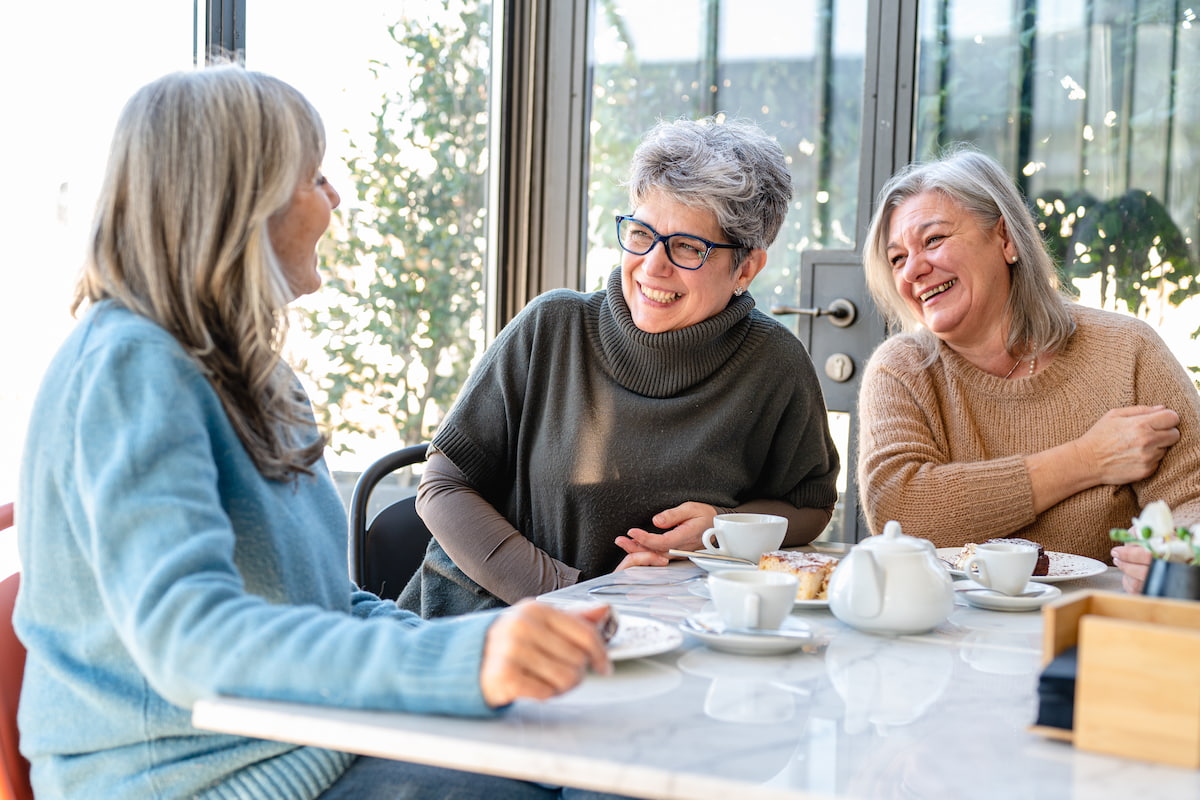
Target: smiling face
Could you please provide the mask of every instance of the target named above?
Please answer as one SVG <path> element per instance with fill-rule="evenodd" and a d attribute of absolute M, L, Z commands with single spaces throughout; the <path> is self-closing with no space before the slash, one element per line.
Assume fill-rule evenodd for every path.
<path fill-rule="evenodd" d="M 317 268 L 316 246 L 329 224 L 332 210 L 340 204 L 340 195 L 318 171 L 313 177 L 303 179 L 296 188 L 288 206 L 273 216 L 268 223 L 270 241 L 294 297 L 313 292 L 320 288 L 322 281 Z"/>
<path fill-rule="evenodd" d="M 640 330 L 650 333 L 660 333 L 689 327 L 712 317 L 725 308 L 739 286 L 745 289 L 765 264 L 765 251 L 755 249 L 735 271 L 732 261 L 734 250 L 714 249 L 700 269 L 688 270 L 676 267 L 668 258 L 663 243 L 659 242 L 647 254 L 639 256 L 623 252 L 622 281 L 623 295 L 635 323 Z M 630 214 L 662 235 L 686 233 L 719 243 L 728 243 L 713 214 L 706 210 L 683 205 L 654 191 Z"/>
<path fill-rule="evenodd" d="M 887 254 L 891 266 L 894 285 L 902 300 L 927 328 L 954 349 L 961 351 L 994 346 L 996 342 L 1003 342 L 1007 329 L 1005 310 L 1010 288 L 1010 261 L 1017 254 L 1007 236 L 1003 218 L 990 230 L 985 230 L 971 214 L 941 192 L 929 192 L 912 196 L 894 210 L 889 220 Z"/>

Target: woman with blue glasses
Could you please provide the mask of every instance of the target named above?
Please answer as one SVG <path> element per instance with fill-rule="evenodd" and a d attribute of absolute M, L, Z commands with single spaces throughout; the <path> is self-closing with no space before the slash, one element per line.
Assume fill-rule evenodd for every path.
<path fill-rule="evenodd" d="M 801 343 L 782 325 L 756 309 L 747 288 L 766 264 L 766 250 L 781 228 L 791 197 L 791 178 L 780 146 L 751 122 L 706 120 L 661 123 L 650 131 L 634 155 L 630 181 L 631 214 L 618 216 L 615 233 L 625 256 L 602 292 L 555 290 L 536 298 L 503 330 L 474 372 L 434 439 L 417 506 L 434 536 L 422 568 L 406 588 L 400 603 L 429 617 L 507 604 L 632 565 L 666 565 L 668 549 L 696 550 L 715 515 L 733 510 L 770 513 L 788 517 L 787 546 L 808 543 L 822 531 L 833 513 L 839 464 L 815 370 Z"/>

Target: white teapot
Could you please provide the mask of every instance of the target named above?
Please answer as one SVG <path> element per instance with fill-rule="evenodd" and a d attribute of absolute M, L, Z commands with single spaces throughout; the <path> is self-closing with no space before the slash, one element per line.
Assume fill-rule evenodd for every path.
<path fill-rule="evenodd" d="M 939 560 L 931 541 L 902 534 L 899 522 L 889 520 L 881 535 L 870 537 L 852 548 L 833 572 L 828 591 L 830 610 L 840 620 L 863 631 L 887 634 L 914 634 L 931 630 L 949 617 L 954 605 L 954 589 L 949 573 Z"/>

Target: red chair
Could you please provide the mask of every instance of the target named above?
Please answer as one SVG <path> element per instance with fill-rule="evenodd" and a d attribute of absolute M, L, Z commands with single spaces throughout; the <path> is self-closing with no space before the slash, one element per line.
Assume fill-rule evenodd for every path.
<path fill-rule="evenodd" d="M 34 800 L 29 778 L 29 764 L 18 750 L 19 736 L 17 724 L 17 711 L 25 661 L 25 649 L 16 636 L 12 624 L 12 615 L 21 574 L 17 572 L 0 581 L 0 800 Z M 0 531 L 9 528 L 13 523 L 13 503 L 0 506 Z"/>

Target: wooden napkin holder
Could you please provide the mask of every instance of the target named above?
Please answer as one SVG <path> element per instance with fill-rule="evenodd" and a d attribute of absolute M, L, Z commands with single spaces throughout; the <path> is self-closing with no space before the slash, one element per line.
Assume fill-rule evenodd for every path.
<path fill-rule="evenodd" d="M 1044 607 L 1043 667 L 1064 650 L 1076 645 L 1078 658 L 1072 731 L 1034 727 L 1041 734 L 1072 741 L 1080 749 L 1191 768 L 1200 768 L 1200 602 L 1096 591 L 1073 594 Z"/>

